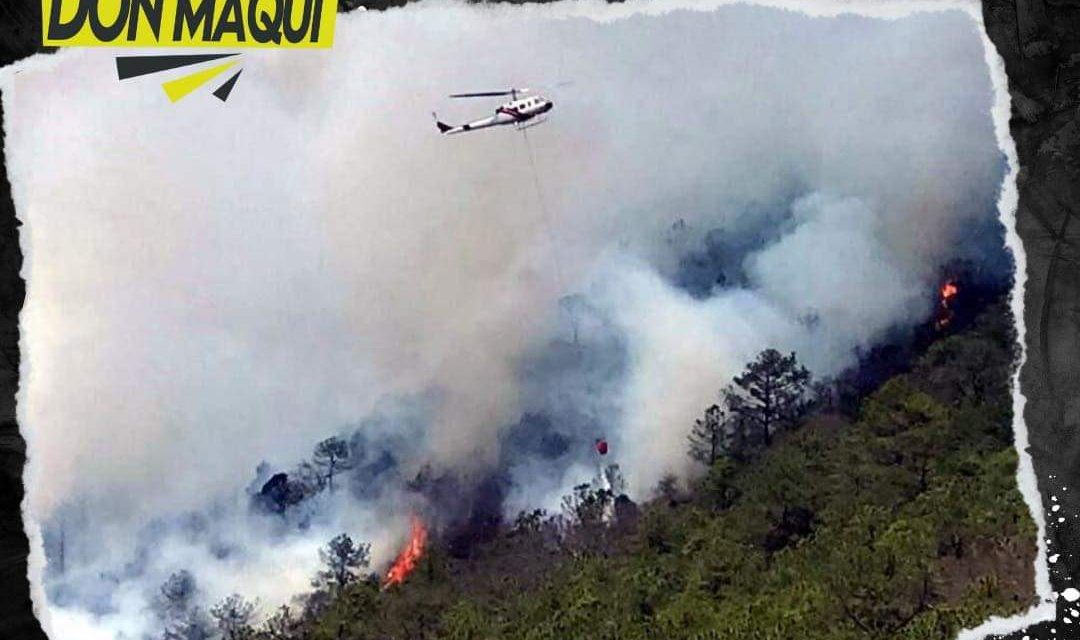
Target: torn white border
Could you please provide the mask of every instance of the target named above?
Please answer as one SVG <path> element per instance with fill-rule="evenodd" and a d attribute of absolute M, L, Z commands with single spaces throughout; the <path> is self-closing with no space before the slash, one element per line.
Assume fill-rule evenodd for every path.
<path fill-rule="evenodd" d="M 1012 378 L 1014 446 L 1018 457 L 1016 482 L 1038 531 L 1034 571 L 1036 603 L 1025 612 L 1006 618 L 994 616 L 974 628 L 962 630 L 956 640 L 981 640 L 991 634 L 1009 634 L 1056 617 L 1055 594 L 1050 583 L 1047 559 L 1046 524 L 1029 446 L 1029 436 L 1023 413 L 1026 401 L 1020 390 L 1019 373 L 1026 361 L 1024 302 L 1027 264 L 1023 246 L 1016 229 L 1018 157 L 1009 129 L 1011 102 L 1004 62 L 987 33 L 979 0 L 637 0 L 611 5 L 601 0 L 564 0 L 550 4 L 464 4 L 468 11 L 487 12 L 495 19 L 512 15 L 517 20 L 524 12 L 537 19 L 585 18 L 598 22 L 608 22 L 639 15 L 661 15 L 674 10 L 712 11 L 725 6 L 740 4 L 793 11 L 813 17 L 852 15 L 881 19 L 897 19 L 920 13 L 966 12 L 979 30 L 994 97 L 991 113 L 998 147 L 1006 157 L 1008 167 L 997 202 L 999 220 L 1005 228 L 1005 244 L 1013 257 L 1015 273 L 1010 299 L 1020 351 Z M 22 511 L 25 531 L 30 543 L 28 571 L 34 613 L 50 638 L 50 617 L 42 578 L 46 560 L 41 532 L 31 513 L 29 494 L 37 469 L 33 457 L 33 430 L 26 429 L 25 398 L 31 378 L 29 358 L 21 359 L 19 385 L 16 397 L 16 415 L 27 449 L 23 478 L 25 490 Z M 30 218 L 18 215 L 31 209 L 19 180 L 12 175 L 13 158 L 11 140 L 18 133 L 5 129 L 5 154 L 16 216 L 22 223 L 20 243 L 24 258 L 20 276 L 29 283 L 32 248 Z M 75 52 L 61 51 L 48 55 L 38 54 L 0 69 L 4 112 L 13 113 L 16 75 L 27 70 L 47 70 Z M 386 11 L 417 11 L 445 0 L 424 0 Z M 25 351 L 26 332 L 20 322 L 20 349 Z"/>
<path fill-rule="evenodd" d="M 1005 244 L 1012 254 L 1014 262 L 1014 282 L 1010 297 L 1010 308 L 1014 317 L 1019 353 L 1012 379 L 1014 445 L 1018 455 L 1017 484 L 1037 529 L 1037 550 L 1034 571 L 1037 602 L 1024 613 L 1006 618 L 995 616 L 972 629 L 962 630 L 956 640 L 981 640 L 990 634 L 1011 634 L 1037 623 L 1054 620 L 1056 616 L 1055 596 L 1050 582 L 1047 555 L 1046 525 L 1042 500 L 1029 450 L 1029 437 L 1024 415 L 1026 399 L 1021 392 L 1019 376 L 1027 358 L 1024 298 L 1027 275 L 1026 255 L 1016 227 L 1018 203 L 1018 190 L 1016 182 L 1019 166 L 1015 143 L 1009 131 L 1011 101 L 1004 61 L 987 35 L 980 8 L 976 3 L 973 17 L 980 27 L 987 67 L 990 71 L 995 99 L 992 112 L 995 132 L 999 147 L 1006 156 L 1009 169 L 1003 181 L 997 205 L 1000 220 L 1006 231 Z"/>
<path fill-rule="evenodd" d="M 31 515 L 30 498 L 32 481 L 38 468 L 32 462 L 32 437 L 26 428 L 25 399 L 30 378 L 29 358 L 21 356 L 16 397 L 16 419 L 20 434 L 24 438 L 26 452 L 23 473 L 24 496 L 21 506 L 21 514 L 24 530 L 29 542 L 28 573 L 32 610 L 49 639 L 54 637 L 50 630 L 50 618 L 47 597 L 42 578 L 46 561 L 41 530 Z M 17 179 L 17 171 L 11 171 L 14 164 L 12 157 L 15 146 L 12 142 L 20 133 L 7 127 L 8 118 L 4 118 L 4 153 L 6 170 L 16 217 L 23 225 L 18 231 L 20 248 L 23 258 L 19 275 L 28 284 L 30 276 L 32 249 L 29 239 L 30 229 L 19 213 L 28 211 L 29 206 L 22 187 L 24 181 Z M 25 60 L 33 62 L 23 65 L 21 61 L 0 69 L 0 96 L 5 114 L 13 114 L 16 88 L 15 75 L 27 68 L 47 68 L 52 62 L 42 62 L 49 56 L 35 55 Z M 22 320 L 26 305 L 27 295 L 19 315 L 19 353 L 25 353 L 26 335 Z"/>

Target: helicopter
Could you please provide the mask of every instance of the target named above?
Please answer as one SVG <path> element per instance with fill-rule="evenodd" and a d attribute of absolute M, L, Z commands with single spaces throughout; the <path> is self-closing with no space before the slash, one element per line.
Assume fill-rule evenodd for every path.
<path fill-rule="evenodd" d="M 492 116 L 455 126 L 447 124 L 439 120 L 437 115 L 433 113 L 437 128 L 443 134 L 457 134 L 495 126 L 514 125 L 518 129 L 525 129 L 540 124 L 546 120 L 545 114 L 553 108 L 553 101 L 538 94 L 534 94 L 530 89 L 513 89 L 498 91 L 453 94 L 448 97 L 456 99 L 488 97 L 511 96 L 511 100 L 498 106 Z"/>

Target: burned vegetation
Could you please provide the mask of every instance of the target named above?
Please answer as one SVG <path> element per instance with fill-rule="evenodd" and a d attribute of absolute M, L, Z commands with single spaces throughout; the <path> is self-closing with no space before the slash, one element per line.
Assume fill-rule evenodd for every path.
<path fill-rule="evenodd" d="M 727 385 L 719 384 L 717 399 L 688 430 L 687 452 L 702 469 L 689 485 L 667 477 L 645 504 L 628 499 L 617 465 L 609 465 L 595 482 L 574 487 L 557 514 L 534 510 L 465 527 L 483 508 L 466 509 L 464 519 L 439 521 L 430 532 L 415 519 L 409 543 L 386 578 L 370 572 L 366 545 L 342 537 L 329 543 L 322 555 L 326 568 L 313 582 L 314 592 L 281 609 L 260 625 L 249 624 L 247 603 L 236 597 L 205 614 L 176 603 L 196 590 L 185 575 L 164 586 L 162 610 L 187 623 L 188 633 L 166 638 L 340 639 L 657 638 L 948 638 L 990 616 L 1017 613 L 1033 603 L 1034 524 L 1016 487 L 1010 388 L 1015 337 L 1004 302 L 950 279 L 948 324 L 933 316 L 914 335 L 868 367 L 858 366 L 834 380 L 815 380 L 794 355 L 766 349 Z M 255 499 L 271 511 L 304 491 L 301 481 L 274 475 Z M 416 488 L 430 491 L 439 483 L 417 483 Z"/>

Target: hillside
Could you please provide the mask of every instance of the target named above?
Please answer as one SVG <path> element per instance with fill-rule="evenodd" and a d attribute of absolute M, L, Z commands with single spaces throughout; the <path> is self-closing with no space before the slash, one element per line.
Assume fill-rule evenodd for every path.
<path fill-rule="evenodd" d="M 741 460 L 722 455 L 688 490 L 666 482 L 660 497 L 638 507 L 623 500 L 614 501 L 614 521 L 601 515 L 611 496 L 583 487 L 560 517 L 526 513 L 493 542 L 481 546 L 466 560 L 451 559 L 435 542 L 405 584 L 381 592 L 376 579 L 359 580 L 319 606 L 309 605 L 306 620 L 279 616 L 261 638 L 448 638 L 452 639 L 581 638 L 945 638 L 992 615 L 1015 613 L 1031 603 L 1035 529 L 1016 486 L 1009 389 L 1013 335 L 1003 307 L 995 304 L 964 332 L 936 340 L 906 373 L 891 377 L 846 416 L 823 399 L 801 424 L 778 435 L 771 446 Z"/>

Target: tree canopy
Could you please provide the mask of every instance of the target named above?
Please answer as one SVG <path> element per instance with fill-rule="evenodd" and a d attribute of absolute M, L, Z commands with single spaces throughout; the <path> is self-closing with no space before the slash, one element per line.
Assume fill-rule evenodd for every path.
<path fill-rule="evenodd" d="M 526 511 L 467 559 L 454 559 L 435 537 L 412 575 L 401 587 L 381 592 L 377 580 L 363 580 L 369 549 L 342 534 L 320 553 L 324 565 L 299 616 L 286 607 L 251 632 L 257 640 L 415 639 L 707 639 L 785 640 L 791 638 L 944 640 L 988 617 L 1019 612 L 1033 602 L 1034 525 L 1016 486 L 1008 382 L 1012 335 L 1001 329 L 1002 306 L 964 332 L 937 340 L 911 367 L 858 400 L 855 413 L 833 411 L 831 403 L 807 401 L 810 374 L 790 355 L 764 351 L 721 394 L 721 402 L 708 406 L 691 431 L 689 451 L 706 469 L 686 486 L 668 476 L 657 490 L 658 497 L 636 506 L 623 494 L 617 467 L 592 484 L 579 485 L 566 499 L 563 512 Z M 181 603 L 193 587 L 179 577 L 169 589 Z M 740 433 L 755 441 L 737 444 Z"/>
<path fill-rule="evenodd" d="M 806 392 L 811 380 L 810 372 L 798 363 L 794 351 L 785 357 L 779 351 L 770 348 L 761 352 L 754 361 L 748 363 L 744 372 L 732 380 L 740 393 L 729 395 L 732 410 L 756 429 L 761 445 L 770 446 L 776 431 L 793 424 L 804 414 L 807 407 Z"/>

